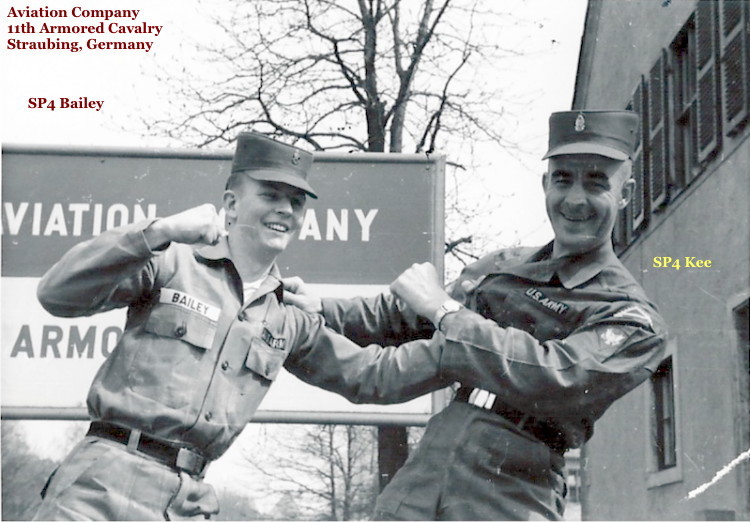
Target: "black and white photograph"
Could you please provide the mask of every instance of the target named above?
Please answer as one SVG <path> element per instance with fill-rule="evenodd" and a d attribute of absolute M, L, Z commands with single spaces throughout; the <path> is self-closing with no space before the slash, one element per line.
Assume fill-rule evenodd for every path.
<path fill-rule="evenodd" d="M 2 235 L 0 292 L 1 520 L 750 520 L 750 0 L 51 0 L 41 3 L 4 2 L 0 84 Z"/>

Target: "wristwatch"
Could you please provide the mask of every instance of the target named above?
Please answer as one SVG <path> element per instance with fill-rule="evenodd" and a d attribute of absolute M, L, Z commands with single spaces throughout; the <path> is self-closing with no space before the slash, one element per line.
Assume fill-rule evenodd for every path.
<path fill-rule="evenodd" d="M 458 302 L 452 299 L 448 299 L 439 307 L 435 314 L 433 321 L 436 329 L 440 330 L 441 323 L 445 316 L 452 313 L 458 312 L 463 306 Z"/>

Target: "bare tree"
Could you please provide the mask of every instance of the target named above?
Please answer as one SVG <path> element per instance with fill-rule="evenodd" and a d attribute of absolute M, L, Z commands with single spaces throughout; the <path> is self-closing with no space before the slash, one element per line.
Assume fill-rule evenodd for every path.
<path fill-rule="evenodd" d="M 25 441 L 24 435 L 17 422 L 4 420 L 2 426 L 2 520 L 31 520 L 41 502 L 40 493 L 49 475 L 57 465 L 54 461 L 40 457 L 34 454 Z"/>
<path fill-rule="evenodd" d="M 502 9 L 513 9 L 514 2 L 484 2 L 477 0 L 237 0 L 209 1 L 215 30 L 208 45 L 199 43 L 195 53 L 202 58 L 199 75 L 190 68 L 161 71 L 162 80 L 169 88 L 166 112 L 149 112 L 144 123 L 151 133 L 199 146 L 231 142 L 239 129 L 251 128 L 295 142 L 305 142 L 315 150 L 447 153 L 449 173 L 447 207 L 449 243 L 445 251 L 464 265 L 474 259 L 486 242 L 472 241 L 481 227 L 470 225 L 502 203 L 488 198 L 482 201 L 460 194 L 478 163 L 473 148 L 482 142 L 510 152 L 518 147 L 507 135 L 528 101 L 504 97 L 496 73 L 507 58 L 519 56 L 519 50 L 501 47 L 499 35 L 511 27 L 528 24 Z M 466 236 L 468 229 L 472 237 L 462 242 L 450 235 Z"/>
<path fill-rule="evenodd" d="M 482 138 L 507 143 L 497 123 L 505 113 L 495 84 L 477 74 L 483 61 L 496 62 L 513 51 L 501 50 L 488 35 L 501 29 L 503 16 L 480 8 L 478 0 L 426 0 L 405 2 L 401 0 L 278 0 L 249 2 L 231 1 L 215 22 L 225 37 L 212 46 L 198 49 L 217 67 L 202 71 L 202 75 L 171 75 L 164 81 L 173 82 L 176 100 L 189 101 L 187 109 L 179 103 L 171 117 L 151 124 L 153 131 L 201 144 L 233 140 L 236 129 L 250 126 L 304 141 L 317 150 L 358 150 L 376 152 L 435 151 L 448 139 Z"/>
<path fill-rule="evenodd" d="M 282 497 L 295 499 L 295 506 L 302 518 L 332 520 L 363 520 L 370 515 L 377 492 L 375 462 L 374 431 L 373 427 L 332 425 L 316 425 L 306 428 L 304 433 L 289 433 L 282 437 L 276 437 L 274 454 L 268 458 L 254 454 L 245 455 L 248 464 L 266 477 L 264 483 L 269 492 Z"/>

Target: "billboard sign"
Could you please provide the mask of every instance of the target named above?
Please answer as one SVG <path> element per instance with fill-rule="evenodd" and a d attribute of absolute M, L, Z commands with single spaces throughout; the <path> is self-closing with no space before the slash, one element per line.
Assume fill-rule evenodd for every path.
<path fill-rule="evenodd" d="M 151 217 L 166 216 L 203 203 L 213 203 L 218 209 L 231 164 L 232 152 L 207 152 L 198 150 L 24 147 L 5 145 L 2 157 L 2 402 L 4 412 L 14 408 L 84 408 L 87 391 L 95 372 L 119 340 L 126 315 L 122 309 L 95 316 L 71 319 L 53 317 L 41 308 L 36 298 L 36 287 L 41 276 L 70 247 L 107 229 Z M 298 238 L 278 260 L 283 275 L 300 275 L 322 295 L 341 296 L 374 294 L 384 289 L 402 271 L 415 262 L 430 261 L 442 267 L 444 159 L 438 156 L 390 154 L 348 154 L 318 153 L 310 179 L 320 197 L 309 201 Z M 268 411 L 375 412 L 431 413 L 429 396 L 396 406 L 352 405 L 342 398 L 307 385 L 286 373 L 276 381 L 260 409 Z"/>

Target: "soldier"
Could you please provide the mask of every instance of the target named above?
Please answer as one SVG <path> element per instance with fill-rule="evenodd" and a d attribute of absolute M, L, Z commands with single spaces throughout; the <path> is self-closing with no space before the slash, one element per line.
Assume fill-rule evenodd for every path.
<path fill-rule="evenodd" d="M 221 456 L 251 418 L 282 366 L 306 382 L 334 391 L 356 402 L 393 402 L 409 399 L 448 384 L 438 378 L 437 358 L 417 345 L 411 355 L 417 363 L 406 369 L 407 351 L 369 347 L 364 349 L 325 328 L 321 317 L 284 304 L 280 276 L 275 260 L 299 229 L 307 196 L 317 197 L 307 180 L 312 154 L 252 132 L 240 135 L 223 199 L 225 224 L 212 205 L 202 205 L 162 219 L 152 219 L 108 231 L 71 249 L 41 280 L 37 295 L 48 312 L 65 317 L 87 315 L 128 306 L 127 322 L 121 340 L 95 376 L 88 395 L 91 428 L 48 481 L 36 519 L 149 520 L 209 516 L 220 509 L 213 488 L 202 480 L 209 462 Z"/>
<path fill-rule="evenodd" d="M 440 365 L 443 378 L 461 383 L 452 402 L 430 420 L 420 444 L 378 498 L 374 518 L 406 520 L 495 520 L 562 519 L 565 504 L 564 453 L 592 437 L 594 423 L 614 401 L 649 377 L 663 358 L 666 335 L 664 324 L 653 304 L 614 254 L 611 237 L 618 210 L 624 208 L 631 198 L 634 182 L 630 177 L 639 116 L 629 111 L 576 111 L 551 114 L 547 171 L 543 178 L 547 212 L 554 232 L 554 241 L 542 248 L 510 248 L 491 253 L 466 268 L 446 292 L 439 284 L 435 268 L 429 264 L 413 265 L 391 285 L 391 294 L 369 299 L 317 299 L 294 277 L 284 287 L 299 294 L 287 301 L 323 314 L 328 325 L 359 343 L 404 341 L 425 335 L 423 319 L 432 320 L 431 340 L 407 342 L 404 347 L 422 343 L 442 346 Z"/>

